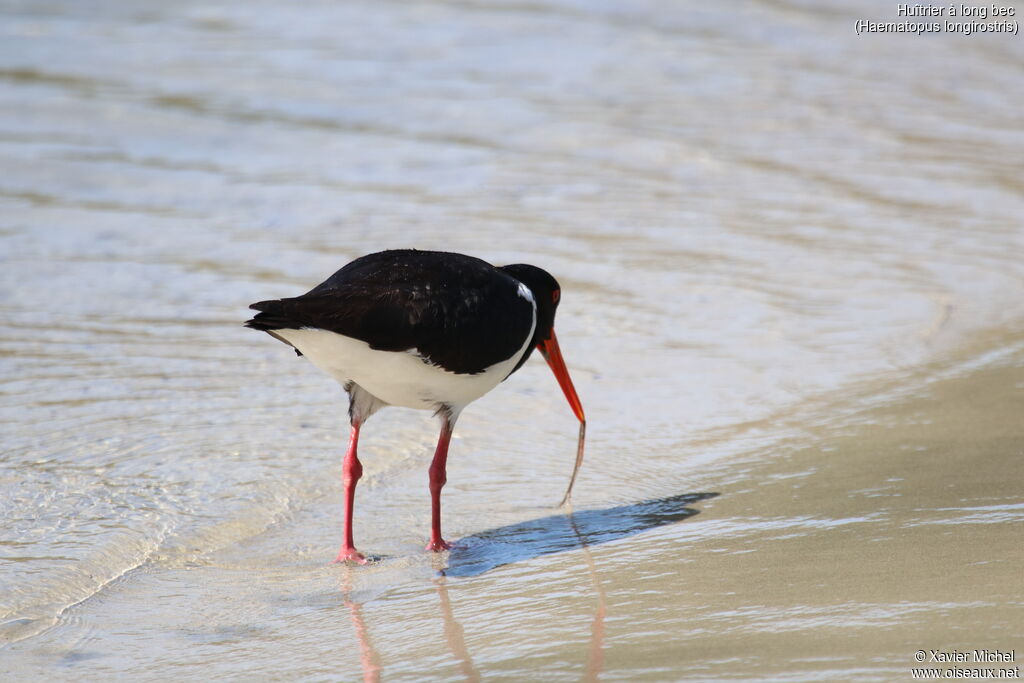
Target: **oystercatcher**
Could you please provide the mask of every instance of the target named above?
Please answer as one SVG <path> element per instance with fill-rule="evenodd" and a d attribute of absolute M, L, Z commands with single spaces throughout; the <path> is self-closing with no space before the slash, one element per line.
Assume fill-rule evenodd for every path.
<path fill-rule="evenodd" d="M 385 251 L 360 257 L 302 296 L 254 303 L 249 307 L 260 312 L 244 325 L 267 333 L 285 343 L 342 384 L 349 395 L 350 441 L 343 463 L 343 485 L 345 497 L 344 538 L 337 561 L 367 562 L 354 546 L 352 528 L 355 486 L 363 471 L 356 452 L 361 425 L 375 412 L 389 405 L 431 410 L 441 419 L 440 437 L 428 472 L 432 505 L 431 532 L 427 550 L 438 551 L 450 548 L 440 532 L 440 492 L 446 481 L 446 459 L 453 428 L 462 410 L 518 370 L 536 348 L 546 360 L 580 423 L 576 462 L 563 503 L 567 502 L 582 459 L 585 430 L 584 412 L 565 365 L 552 324 L 561 295 L 558 282 L 544 270 L 526 263 L 496 267 L 480 259 L 462 254 L 407 249 Z"/>

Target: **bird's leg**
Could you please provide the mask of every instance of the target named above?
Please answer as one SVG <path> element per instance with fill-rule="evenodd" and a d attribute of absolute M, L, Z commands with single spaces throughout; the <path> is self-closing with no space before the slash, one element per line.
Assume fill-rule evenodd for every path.
<path fill-rule="evenodd" d="M 432 508 L 430 540 L 425 549 L 436 552 L 446 550 L 452 547 L 441 536 L 441 509 L 440 496 L 442 488 L 446 482 L 446 463 L 449 444 L 453 429 L 455 418 L 448 416 L 444 416 L 441 431 L 435 453 L 429 471 L 429 485 L 431 496 Z"/>
<path fill-rule="evenodd" d="M 357 450 L 360 422 L 353 419 L 349 447 L 343 462 L 343 486 L 345 498 L 344 529 L 344 540 L 335 562 L 352 561 L 363 565 L 367 562 L 366 558 L 355 549 L 352 528 L 355 490 L 357 482 L 362 474 L 362 467 L 357 455 Z"/>

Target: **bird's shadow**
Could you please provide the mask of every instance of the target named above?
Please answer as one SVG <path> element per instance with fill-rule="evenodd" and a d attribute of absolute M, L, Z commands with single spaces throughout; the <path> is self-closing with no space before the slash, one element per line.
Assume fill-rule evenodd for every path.
<path fill-rule="evenodd" d="M 459 539 L 449 553 L 447 567 L 440 571 L 442 575 L 455 577 L 476 576 L 498 567 L 544 555 L 605 543 L 637 534 L 646 530 L 670 524 L 696 515 L 700 511 L 687 506 L 720 495 L 712 492 L 682 494 L 609 508 L 559 514 L 484 531 Z"/>

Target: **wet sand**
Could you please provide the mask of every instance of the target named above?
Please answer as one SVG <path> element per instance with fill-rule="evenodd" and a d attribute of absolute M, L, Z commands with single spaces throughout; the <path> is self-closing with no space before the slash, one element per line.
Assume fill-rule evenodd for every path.
<path fill-rule="evenodd" d="M 628 630 L 658 629 L 664 636 L 607 653 L 609 679 L 630 678 L 640 669 L 648 680 L 708 679 L 791 680 L 909 680 L 917 650 L 1016 650 L 1019 657 L 1024 636 L 1024 602 L 1022 598 L 1024 449 L 1024 359 L 1019 342 L 1015 351 L 994 367 L 899 389 L 906 396 L 849 416 L 845 428 L 812 431 L 815 445 L 751 460 L 744 482 L 721 488 L 721 496 L 702 505 L 703 515 L 690 523 L 695 538 L 664 552 L 664 566 L 685 558 L 679 575 L 651 580 L 651 595 L 674 595 L 670 605 L 658 599 L 631 606 Z M 602 573 L 608 595 L 626 594 L 634 582 L 628 571 Z M 678 638 L 673 640 L 666 622 L 676 625 Z M 616 614 L 616 600 L 610 599 L 609 614 Z"/>

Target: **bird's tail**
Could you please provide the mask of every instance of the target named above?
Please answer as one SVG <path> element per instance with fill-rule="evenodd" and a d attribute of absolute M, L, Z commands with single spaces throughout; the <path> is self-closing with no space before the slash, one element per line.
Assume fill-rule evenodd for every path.
<path fill-rule="evenodd" d="M 286 302 L 281 300 L 268 300 L 251 304 L 249 308 L 260 312 L 243 324 L 249 328 L 268 332 L 272 330 L 290 328 L 294 329 L 302 327 L 301 323 L 292 319 L 287 312 Z"/>
<path fill-rule="evenodd" d="M 296 329 L 301 328 L 302 324 L 294 320 L 288 315 L 286 302 L 282 300 L 269 300 L 251 304 L 249 308 L 259 311 L 255 316 L 244 323 L 245 327 L 266 332 L 280 341 L 293 347 L 297 355 L 302 356 L 302 352 L 286 339 L 273 331 L 281 329 Z"/>

